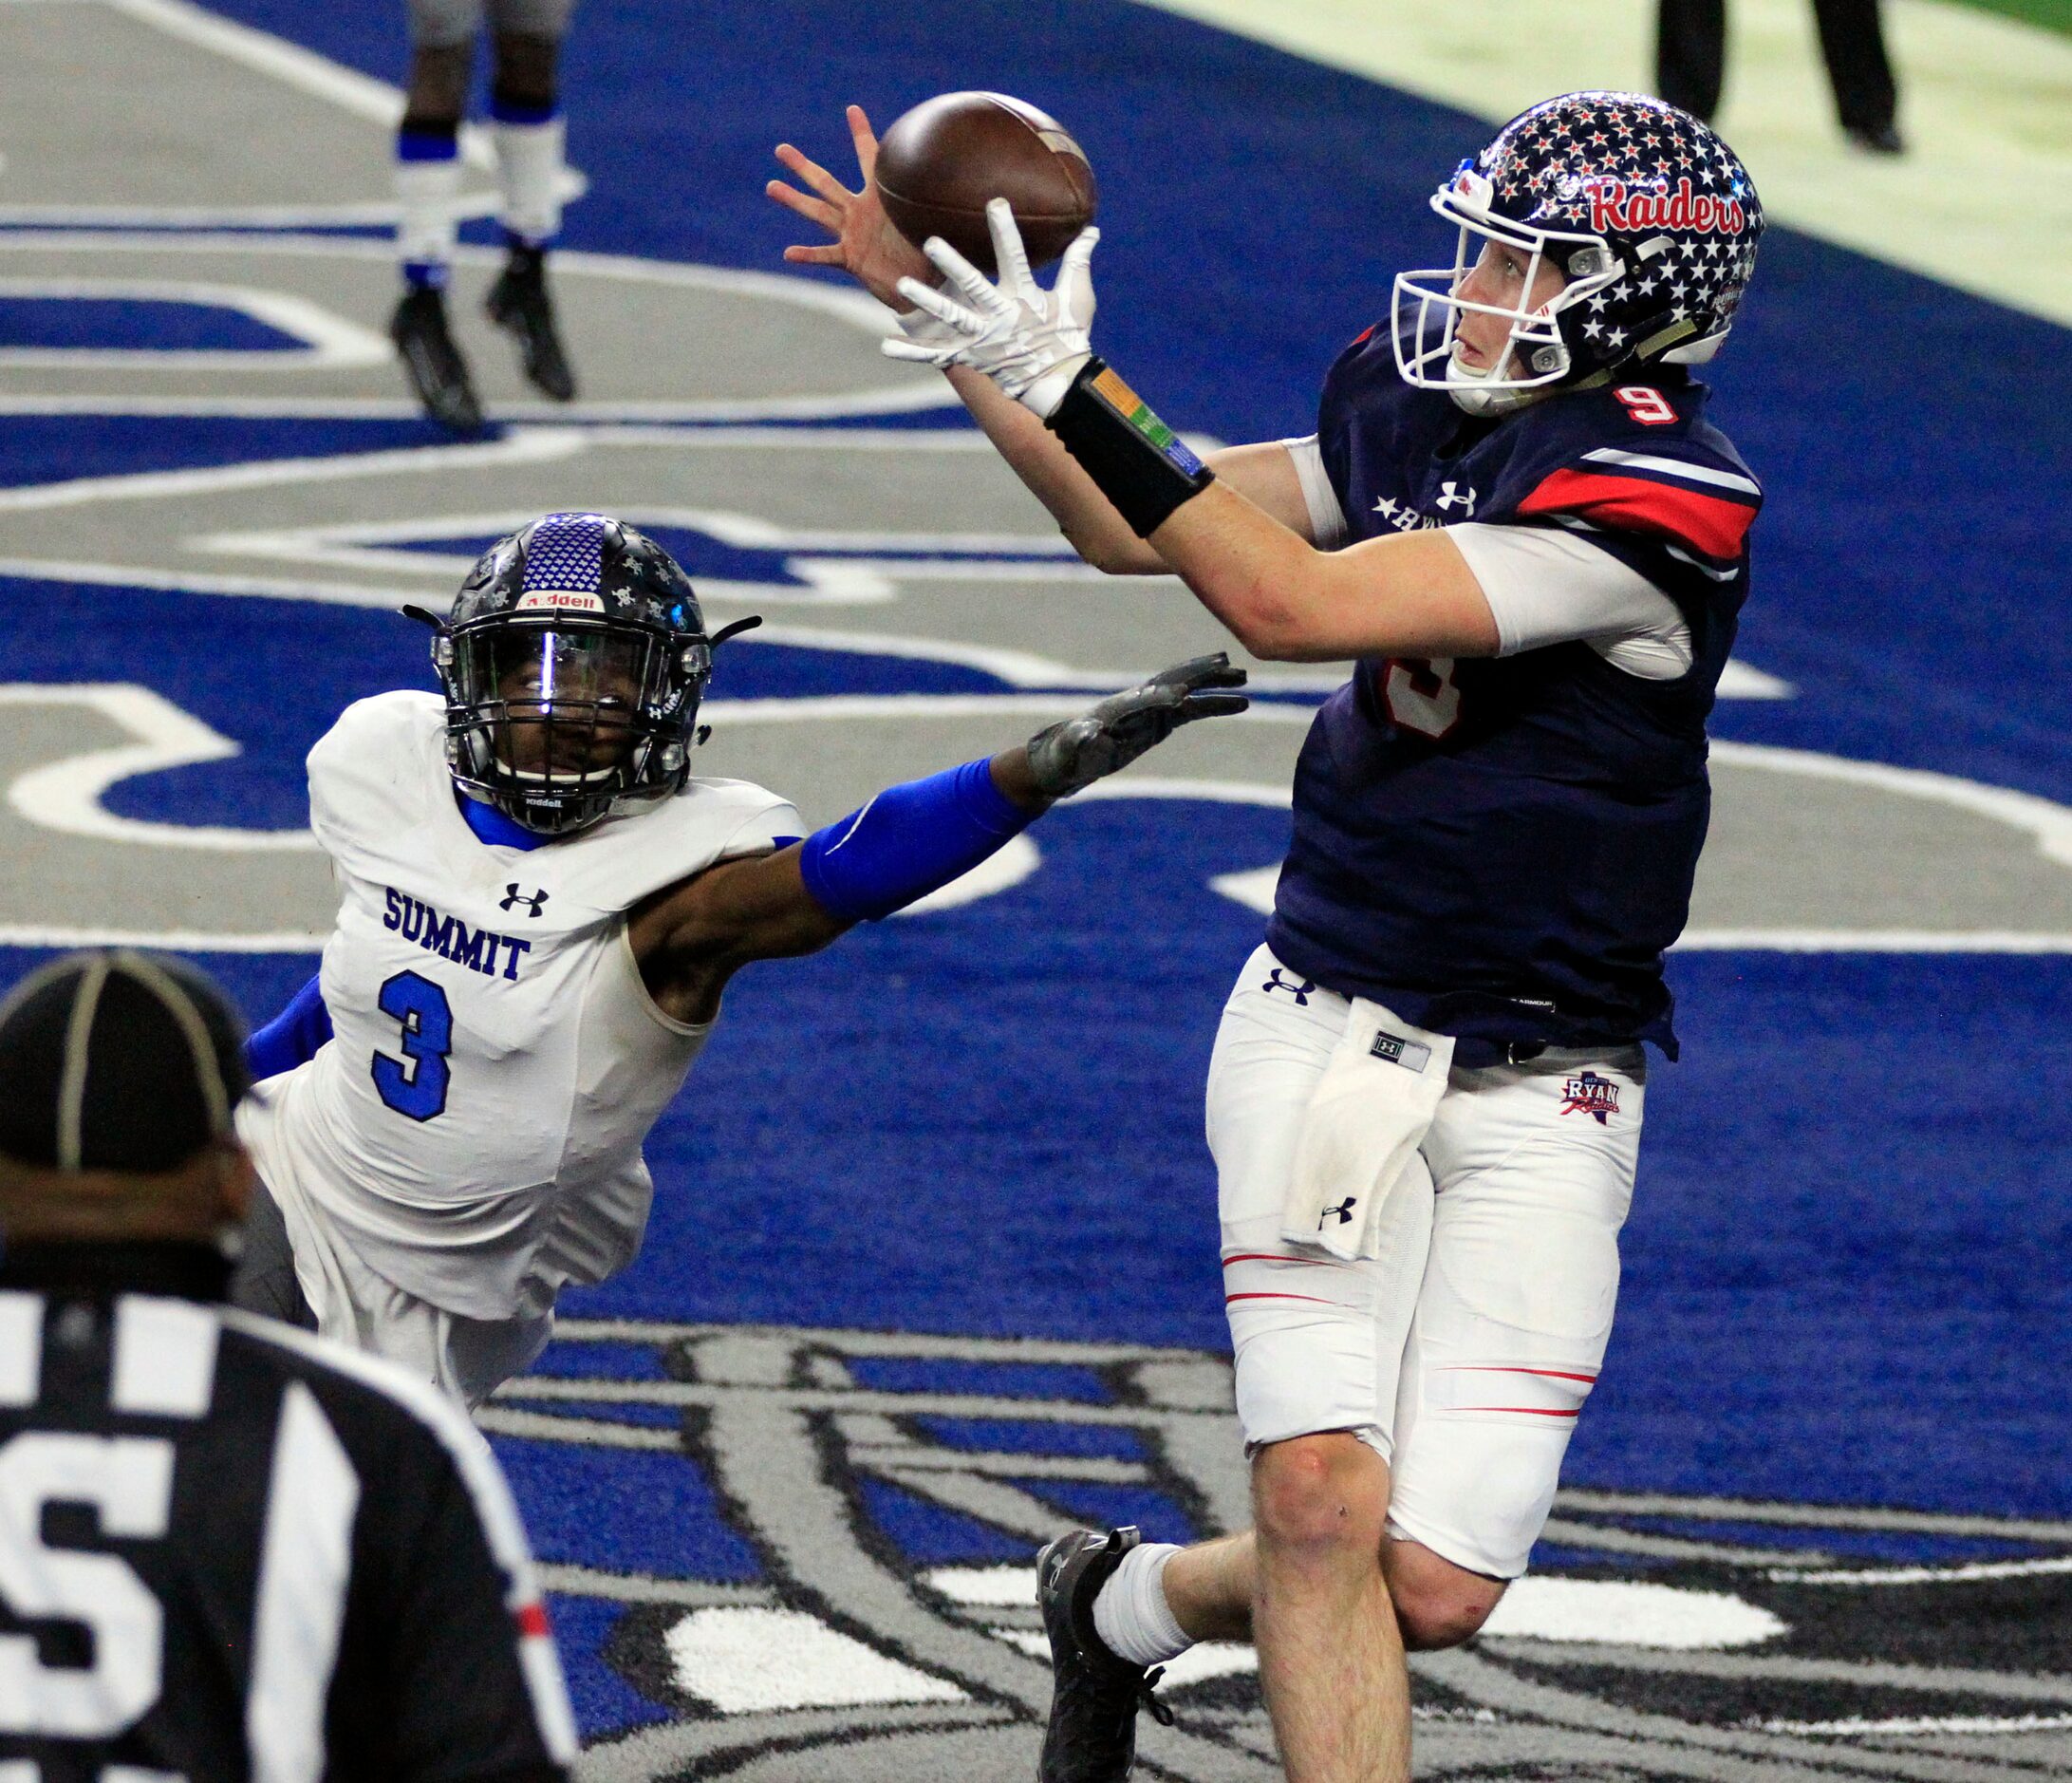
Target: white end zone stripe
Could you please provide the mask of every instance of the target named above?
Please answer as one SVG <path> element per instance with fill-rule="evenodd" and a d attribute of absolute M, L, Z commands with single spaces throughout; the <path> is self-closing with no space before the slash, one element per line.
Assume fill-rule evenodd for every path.
<path fill-rule="evenodd" d="M 363 1488 L 345 1449 L 308 1386 L 293 1380 L 284 1393 L 276 1429 L 253 1625 L 252 1661 L 244 1717 L 253 1783 L 320 1783 L 327 1772 L 326 1712 L 351 1578 L 352 1534 Z"/>
<path fill-rule="evenodd" d="M 221 1314 L 224 1323 L 252 1338 L 289 1350 L 380 1392 L 428 1428 L 444 1447 L 473 1502 L 491 1554 L 507 1577 L 506 1605 L 516 1628 L 529 1612 L 538 1612 L 541 1595 L 523 1526 L 508 1486 L 483 1436 L 454 1402 L 427 1382 L 381 1359 L 320 1340 L 273 1321 L 228 1308 Z M 579 1749 L 576 1726 L 557 1656 L 550 1637 L 527 1634 L 516 1638 L 516 1648 L 544 1745 L 557 1762 L 571 1762 Z"/>
<path fill-rule="evenodd" d="M 1734 474 L 1677 460 L 1607 447 L 1595 449 L 1583 455 L 1584 460 L 1671 477 L 1702 484 L 1727 488 L 1756 497 L 1763 495 L 1760 486 L 1749 479 Z"/>

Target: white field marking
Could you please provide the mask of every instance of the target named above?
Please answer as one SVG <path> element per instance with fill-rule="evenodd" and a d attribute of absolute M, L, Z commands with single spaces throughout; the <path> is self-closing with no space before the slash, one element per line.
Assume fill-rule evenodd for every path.
<path fill-rule="evenodd" d="M 66 560 L 0 558 L 0 575 L 64 583 L 215 596 L 267 599 L 377 610 L 391 609 L 422 590 L 380 589 L 364 583 L 349 584 L 163 571 L 135 565 L 83 563 Z"/>
<path fill-rule="evenodd" d="M 1772 746 L 1713 741 L 1713 760 L 1744 769 L 1839 781 L 1953 806 L 2029 833 L 2046 859 L 2072 867 L 2072 809 L 2034 796 L 1946 775 Z M 1674 946 L 1676 951 L 1727 951 L 1960 953 L 2044 955 L 2072 953 L 2072 934 L 2003 930 L 1748 929 L 1689 929 Z M 1260 913 L 1271 913 L 1279 869 L 1278 865 L 1217 875 L 1208 883 L 1220 893 Z M 1126 780 L 1100 783 L 1079 797 L 1149 796 L 1130 789 L 1145 782 Z M 1203 790 L 1173 795 L 1214 798 L 1231 795 Z M 1306 708 L 1283 707 L 1278 710 L 1308 717 Z M 1276 709 L 1256 704 L 1247 717 Z"/>
<path fill-rule="evenodd" d="M 183 0 L 103 0 L 103 4 L 132 19 L 324 101 L 384 129 L 393 129 L 403 114 L 403 95 L 400 89 L 276 36 L 233 22 Z M 461 131 L 460 155 L 469 164 L 487 170 L 495 167 L 494 144 L 488 132 L 472 124 Z"/>
<path fill-rule="evenodd" d="M 1278 863 L 1271 866 L 1213 875 L 1208 882 L 1212 891 L 1263 915 L 1271 915 L 1274 910 L 1281 867 Z"/>
<path fill-rule="evenodd" d="M 399 206 L 391 199 L 374 199 L 326 204 L 230 206 L 0 205 L 0 229 L 225 230 L 289 230 L 392 226 L 399 220 Z M 456 222 L 493 217 L 502 206 L 499 193 L 478 189 L 457 197 L 448 210 Z"/>
<path fill-rule="evenodd" d="M 1880 952 L 1939 954 L 2006 954 L 2048 955 L 2072 953 L 2072 934 L 1999 930 L 1824 929 L 1695 929 L 1687 930 L 1674 945 L 1675 951 Z"/>
<path fill-rule="evenodd" d="M 284 931 L 265 933 L 218 932 L 179 929 L 152 930 L 58 926 L 0 924 L 0 947 L 53 950 L 69 950 L 90 948 L 117 948 L 181 953 L 218 952 L 240 954 L 302 953 L 320 954 L 330 931 Z"/>
<path fill-rule="evenodd" d="M 960 401 L 943 379 L 896 377 L 891 382 L 841 392 L 737 399 L 497 404 L 491 419 L 588 420 L 635 422 L 812 420 L 955 408 Z M 780 302 L 836 321 L 878 340 L 888 328 L 883 308 L 866 294 L 791 275 L 562 249 L 554 256 L 560 272 Z M 49 230 L 0 232 L 0 251 L 60 253 L 69 255 L 119 253 L 162 256 L 184 253 L 392 261 L 393 245 L 382 239 L 335 235 Z M 145 407 L 115 395 L 78 412 L 360 418 L 417 415 L 417 405 L 384 399 L 181 399 L 174 408 Z M 462 245 L 452 255 L 456 264 L 487 269 L 501 266 L 502 250 Z"/>
<path fill-rule="evenodd" d="M 386 364 L 395 354 L 387 338 L 301 296 L 247 286 L 215 283 L 127 278 L 42 279 L 0 275 L 0 298 L 103 299 L 188 304 L 237 311 L 305 343 L 301 347 L 268 350 L 116 348 L 0 348 L 0 366 L 57 368 L 124 368 L 294 371 Z"/>
<path fill-rule="evenodd" d="M 1678 1588 L 1651 1583 L 1528 1576 L 1512 1583 L 1482 1629 L 1483 1639 L 1515 1638 L 1683 1651 L 1726 1649 L 1760 1644 L 1788 1632 L 1787 1624 L 1766 1609 L 1727 1593 Z"/>
<path fill-rule="evenodd" d="M 1911 1586 L 1922 1584 L 1951 1584 L 2072 1573 L 2072 1555 L 2024 1560 L 1955 1564 L 1948 1567 L 1917 1566 L 1851 1570 L 1799 1568 L 1771 1568 L 1764 1576 L 1777 1583 L 1855 1586 Z"/>
<path fill-rule="evenodd" d="M 1857 785 L 1953 806 L 2032 834 L 2044 856 L 2061 865 L 2072 866 L 2072 808 L 2040 797 L 1939 773 L 1783 747 L 1714 741 L 1710 747 L 1711 760 L 1724 764 Z"/>
<path fill-rule="evenodd" d="M 1806 8 L 1797 0 L 1738 0 L 1719 127 L 1750 166 L 1770 219 L 2061 324 L 2072 323 L 2072 142 L 2063 128 L 2064 95 L 2072 86 L 2072 45 L 2062 34 L 1937 0 L 1890 0 L 1883 12 L 1894 63 L 1904 74 L 1900 122 L 1912 152 L 1899 158 L 1856 154 L 1840 137 Z M 1146 0 L 1142 2 L 1448 105 L 1496 125 L 1547 95 L 1586 88 L 1651 89 L 1653 11 L 1626 0 L 1486 0 L 1469 15 L 1412 0 Z M 1429 166 L 1434 187 L 1474 140 L 1462 140 Z"/>
<path fill-rule="evenodd" d="M 109 501 L 196 497 L 245 490 L 335 482 L 399 474 L 425 475 L 455 469 L 493 469 L 566 460 L 587 450 L 587 437 L 581 429 L 523 427 L 493 441 L 296 459 L 275 459 L 182 470 L 123 474 L 0 489 L 0 512 L 44 511 Z"/>
<path fill-rule="evenodd" d="M 1742 1724 L 1765 1733 L 1820 1736 L 2017 1735 L 2072 1729 L 2072 1715 L 2025 1715 L 2006 1717 L 1968 1716 L 1879 1719 L 1850 1717 L 1822 1721 L 1768 1719 Z"/>
<path fill-rule="evenodd" d="M 994 854 L 953 881 L 893 912 L 896 917 L 913 917 L 967 905 L 1010 890 L 1029 878 L 1041 864 L 1042 856 L 1035 842 L 1025 835 L 1017 835 Z"/>
<path fill-rule="evenodd" d="M 806 586 L 700 577 L 699 588 L 707 599 L 821 605 L 882 604 L 897 598 L 899 581 L 996 570 L 1044 577 L 1067 569 L 1077 577 L 1098 578 L 1100 572 L 1081 564 L 1062 537 L 1041 535 L 865 532 L 790 528 L 753 515 L 725 510 L 631 507 L 617 510 L 620 516 L 644 528 L 683 528 L 736 548 L 785 553 L 784 567 Z M 433 575 L 452 583 L 468 572 L 476 555 L 384 548 L 394 541 L 493 537 L 514 531 L 536 516 L 531 509 L 482 514 L 432 516 L 413 519 L 209 534 L 183 540 L 187 550 L 330 566 L 389 575 Z M 825 556 L 823 552 L 1011 552 L 1027 549 L 1038 561 L 1017 565 L 910 562 L 903 556 Z M 1072 557 L 1070 566 L 1042 560 Z"/>
<path fill-rule="evenodd" d="M 838 449 L 842 451 L 906 453 L 922 450 L 989 454 L 995 450 L 990 441 L 974 427 L 959 425 L 910 429 L 895 428 L 732 425 L 702 427 L 629 422 L 598 423 L 591 437 L 596 444 L 622 446 L 669 445 L 673 448 Z"/>
<path fill-rule="evenodd" d="M 1735 659 L 1729 659 L 1724 666 L 1716 689 L 1716 696 L 1721 699 L 1762 700 L 1783 700 L 1797 697 L 1797 690 L 1793 684 Z"/>
<path fill-rule="evenodd" d="M 1249 670 L 1253 686 L 1273 691 L 1333 693 L 1344 685 L 1352 674 L 1351 665 L 1335 665 L 1318 668 L 1275 666 Z M 1798 697 L 1793 684 L 1731 658 L 1725 666 L 1716 691 L 1720 699 L 1783 700 Z M 1155 580 L 1169 583 L 1168 577 Z"/>
<path fill-rule="evenodd" d="M 1291 786 L 1239 780 L 1184 779 L 1133 774 L 1127 778 L 1101 780 L 1073 796 L 1076 799 L 1093 801 L 1138 798 L 1158 799 L 1203 799 L 1218 802 L 1247 804 L 1286 809 L 1292 805 Z M 1253 720 L 1269 723 L 1281 722 L 1281 714 L 1292 713 L 1306 720 L 1310 715 L 1305 708 L 1255 705 L 1234 719 L 1218 719 L 1217 723 Z"/>
<path fill-rule="evenodd" d="M 553 263 L 564 275 L 579 273 L 628 282 L 771 299 L 828 316 L 879 340 L 886 337 L 889 324 L 883 307 L 867 294 L 798 276 L 576 250 L 556 250 Z M 0 250 L 80 253 L 218 254 L 393 262 L 393 244 L 375 238 L 317 235 L 200 234 L 170 235 L 161 232 L 22 231 L 0 236 Z M 503 265 L 503 250 L 461 243 L 454 252 L 454 262 L 491 270 Z M 943 385 L 925 385 L 943 406 L 959 400 Z"/>
<path fill-rule="evenodd" d="M 889 1703 L 961 1702 L 969 1699 L 961 1687 L 887 1657 L 801 1611 L 754 1607 L 716 1607 L 692 1610 L 663 1636 L 679 1688 L 727 1714 Z"/>
<path fill-rule="evenodd" d="M 234 853 L 316 850 L 317 842 L 308 830 L 271 831 L 171 824 L 126 818 L 107 811 L 100 801 L 110 786 L 126 778 L 237 756 L 241 747 L 146 686 L 123 684 L 0 684 L 0 707 L 85 707 L 130 733 L 137 741 L 97 749 L 37 767 L 18 777 L 8 789 L 8 802 L 18 815 L 45 829 L 105 841 Z"/>
<path fill-rule="evenodd" d="M 924 386 L 889 386 L 828 397 L 811 396 L 710 400 L 554 403 L 544 399 L 498 401 L 490 418 L 493 422 L 610 427 L 632 424 L 672 431 L 681 427 L 733 428 L 737 423 L 911 413 L 944 407 L 939 394 Z M 60 394 L 0 395 L 0 415 L 95 415 L 213 419 L 408 421 L 421 418 L 421 405 L 403 398 L 223 396 L 83 395 Z M 865 438 L 856 450 L 891 449 L 892 438 L 905 444 L 926 436 L 918 430 L 879 441 Z M 769 447 L 789 442 L 780 439 L 762 439 L 749 442 Z M 785 434 L 808 430 L 784 428 L 771 431 Z"/>
<path fill-rule="evenodd" d="M 1012 686 L 1116 691 L 1143 677 L 1128 671 L 1084 670 L 1017 648 L 923 637 L 856 633 L 786 623 L 759 628 L 754 635 L 765 644 L 943 663 L 989 674 Z M 838 700 L 851 698 L 997 698 L 1012 696 L 831 696 Z M 803 716 L 817 716 L 812 700 L 789 702 Z M 838 709 L 828 711 L 827 716 L 847 716 Z"/>
<path fill-rule="evenodd" d="M 1029 1606 L 1037 1602 L 1036 1567 L 1004 1564 L 985 1567 L 939 1567 L 922 1574 L 920 1582 L 958 1604 L 986 1607 Z"/>
<path fill-rule="evenodd" d="M 1256 1649 L 1249 1644 L 1213 1641 L 1197 1642 L 1173 1659 L 1161 1662 L 1162 1675 L 1159 1684 L 1161 1691 L 1174 1690 L 1220 1677 L 1255 1673 L 1258 1667 Z M 1049 1639 L 1043 1631 L 994 1625 L 987 1630 L 997 1639 L 1038 1660 L 1050 1660 Z"/>

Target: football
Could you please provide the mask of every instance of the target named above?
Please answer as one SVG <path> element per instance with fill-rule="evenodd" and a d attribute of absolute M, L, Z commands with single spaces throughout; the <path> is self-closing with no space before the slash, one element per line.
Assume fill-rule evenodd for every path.
<path fill-rule="evenodd" d="M 1004 94 L 969 90 L 937 96 L 904 113 L 887 131 L 879 146 L 874 177 L 887 216 L 916 246 L 939 235 L 988 275 L 997 273 L 984 206 L 995 196 L 1009 199 L 1033 267 L 1055 261 L 1095 214 L 1096 183 L 1087 156 L 1060 123 L 1035 106 Z"/>

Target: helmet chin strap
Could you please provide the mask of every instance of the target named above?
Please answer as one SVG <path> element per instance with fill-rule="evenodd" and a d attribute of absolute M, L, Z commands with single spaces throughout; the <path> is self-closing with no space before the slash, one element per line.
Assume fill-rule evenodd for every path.
<path fill-rule="evenodd" d="M 1521 386 L 1501 381 L 1516 356 L 1515 343 L 1491 366 L 1480 372 L 1465 365 L 1455 355 L 1448 367 L 1452 379 L 1473 379 L 1469 384 L 1448 383 L 1447 392 L 1457 407 L 1472 417 L 1484 420 L 1513 413 L 1557 392 L 1562 385 Z"/>

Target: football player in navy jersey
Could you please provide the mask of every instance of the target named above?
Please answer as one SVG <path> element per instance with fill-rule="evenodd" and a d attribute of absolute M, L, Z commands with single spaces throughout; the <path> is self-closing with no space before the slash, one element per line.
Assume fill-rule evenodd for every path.
<path fill-rule="evenodd" d="M 1193 455 L 1091 347 L 1092 229 L 1069 249 L 1049 291 L 1033 279 L 1005 203 L 992 206 L 997 285 L 935 239 L 922 261 L 886 224 L 872 186 L 868 121 L 849 113 L 866 181 L 853 193 L 789 146 L 778 155 L 806 189 L 771 192 L 834 237 L 787 257 L 846 267 L 900 313 L 888 353 L 936 364 L 1086 559 L 1117 573 L 1175 572 L 1249 650 L 1267 659 L 1356 662 L 1353 677 L 1319 711 L 1296 771 L 1293 841 L 1262 947 L 1243 966 L 1220 1025 L 1207 1090 L 1240 1420 L 1253 1469 L 1255 1529 L 1185 1549 L 1078 1530 L 1044 1549 L 1037 1577 L 1057 1681 L 1040 1775 L 1051 1783 L 1123 1778 L 1155 1667 L 1199 1639 L 1253 1639 L 1287 1775 L 1297 1783 L 1409 1776 L 1407 1648 L 1449 1646 L 1474 1634 L 1527 1563 L 1610 1333 L 1647 1078 L 1642 1043 L 1677 1052 L 1661 957 L 1683 927 L 1708 810 L 1705 724 L 1747 588 L 1746 536 L 1762 495 L 1689 370 L 1719 350 L 1751 274 L 1763 214 L 1745 169 L 1707 125 L 1657 99 L 1586 91 L 1536 104 L 1452 174 L 1431 204 L 1459 233 L 1452 265 L 1398 277 L 1390 320 L 1359 336 L 1327 375 L 1315 436 Z"/>

